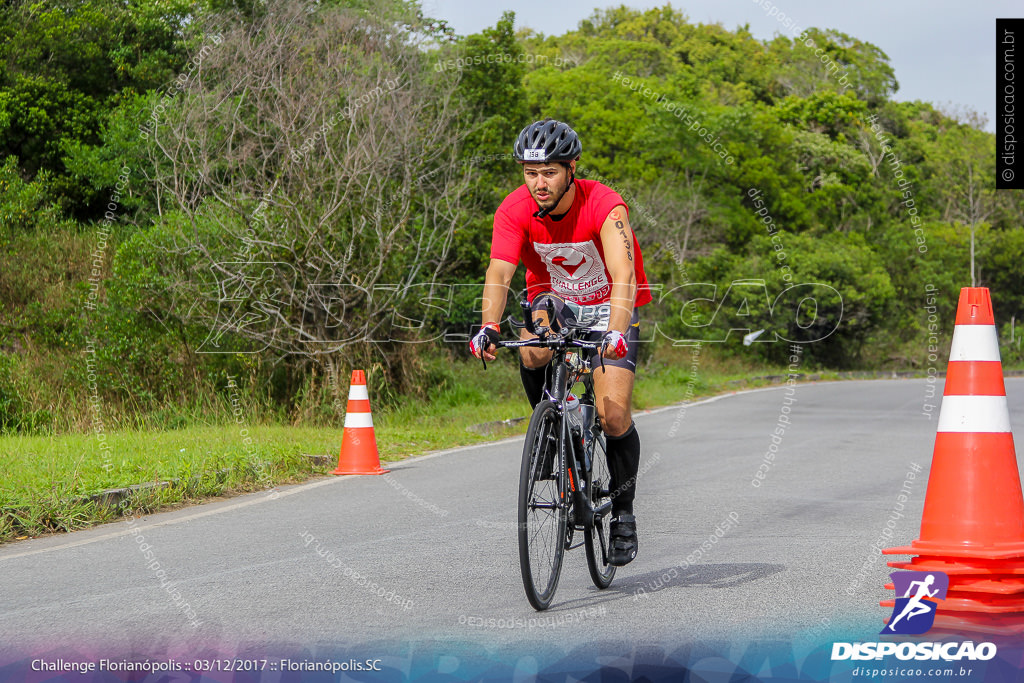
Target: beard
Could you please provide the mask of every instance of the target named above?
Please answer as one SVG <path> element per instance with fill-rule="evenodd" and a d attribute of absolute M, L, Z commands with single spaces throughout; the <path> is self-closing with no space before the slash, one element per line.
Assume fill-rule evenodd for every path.
<path fill-rule="evenodd" d="M 537 195 L 540 193 L 532 189 L 530 191 L 531 195 L 539 208 L 549 211 L 553 210 L 557 204 L 563 198 L 568 187 L 568 181 L 557 188 L 549 186 L 545 192 L 547 199 L 542 199 Z"/>

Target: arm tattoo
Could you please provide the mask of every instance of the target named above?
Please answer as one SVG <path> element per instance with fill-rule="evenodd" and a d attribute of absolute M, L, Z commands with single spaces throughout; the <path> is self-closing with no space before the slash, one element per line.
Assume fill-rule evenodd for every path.
<path fill-rule="evenodd" d="M 617 220 L 615 224 L 616 228 L 618 228 L 621 238 L 622 237 L 626 251 L 627 256 L 630 261 L 633 261 L 631 251 L 632 244 L 626 233 L 624 224 L 621 220 Z"/>

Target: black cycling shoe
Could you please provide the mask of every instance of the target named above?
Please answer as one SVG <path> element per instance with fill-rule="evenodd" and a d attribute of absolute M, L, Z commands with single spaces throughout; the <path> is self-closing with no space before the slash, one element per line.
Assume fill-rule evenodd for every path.
<path fill-rule="evenodd" d="M 638 549 L 638 541 L 636 529 L 635 516 L 630 514 L 621 514 L 611 520 L 610 531 L 610 546 L 608 554 L 608 563 L 615 566 L 623 566 L 635 559 Z"/>

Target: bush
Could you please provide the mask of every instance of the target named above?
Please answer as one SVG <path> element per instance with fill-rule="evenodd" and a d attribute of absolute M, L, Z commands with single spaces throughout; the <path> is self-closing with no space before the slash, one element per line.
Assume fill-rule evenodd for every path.
<path fill-rule="evenodd" d="M 0 353 L 0 434 L 17 432 L 22 423 L 25 406 L 14 380 L 13 373 L 14 359 Z"/>

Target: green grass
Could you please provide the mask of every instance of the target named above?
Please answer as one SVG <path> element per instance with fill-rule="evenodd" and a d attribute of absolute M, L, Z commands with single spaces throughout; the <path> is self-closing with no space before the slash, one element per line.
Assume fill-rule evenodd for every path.
<path fill-rule="evenodd" d="M 232 492 L 253 490 L 305 479 L 323 469 L 302 456 L 306 453 L 325 453 L 333 433 L 327 429 L 249 424 L 244 437 L 238 424 L 218 426 L 200 426 L 166 432 L 117 432 L 105 434 L 102 442 L 93 434 L 71 434 L 51 436 L 8 436 L 0 439 L 0 448 L 6 455 L 6 480 L 0 487 L 0 538 L 76 529 L 131 511 L 147 511 L 171 504 Z M 105 506 L 88 498 L 107 489 L 168 481 L 171 486 L 139 494 L 118 505 Z"/>
<path fill-rule="evenodd" d="M 146 512 L 216 496 L 267 489 L 280 484 L 299 482 L 331 471 L 337 461 L 342 435 L 342 417 L 332 426 L 233 423 L 226 415 L 221 424 L 200 424 L 173 430 L 116 431 L 104 434 L 105 450 L 94 433 L 43 436 L 0 436 L 0 452 L 6 454 L 4 481 L 0 481 L 0 542 L 20 537 L 79 529 L 129 513 Z M 514 360 L 506 356 L 485 369 L 479 362 L 450 363 L 424 399 L 402 398 L 374 411 L 375 434 L 382 460 L 391 461 L 436 450 L 497 439 L 525 432 L 525 421 L 507 427 L 470 431 L 469 427 L 525 416 L 529 413 Z M 635 409 L 642 410 L 771 382 L 747 379 L 754 376 L 784 374 L 785 368 L 755 367 L 706 347 L 695 357 L 689 347 L 667 348 L 642 361 L 634 398 Z M 89 498 L 105 490 L 158 482 L 170 482 L 169 486 L 149 489 L 120 501 L 104 504 Z M 328 456 L 325 464 L 312 461 L 305 454 Z M 690 373 L 696 357 L 696 378 Z"/>

